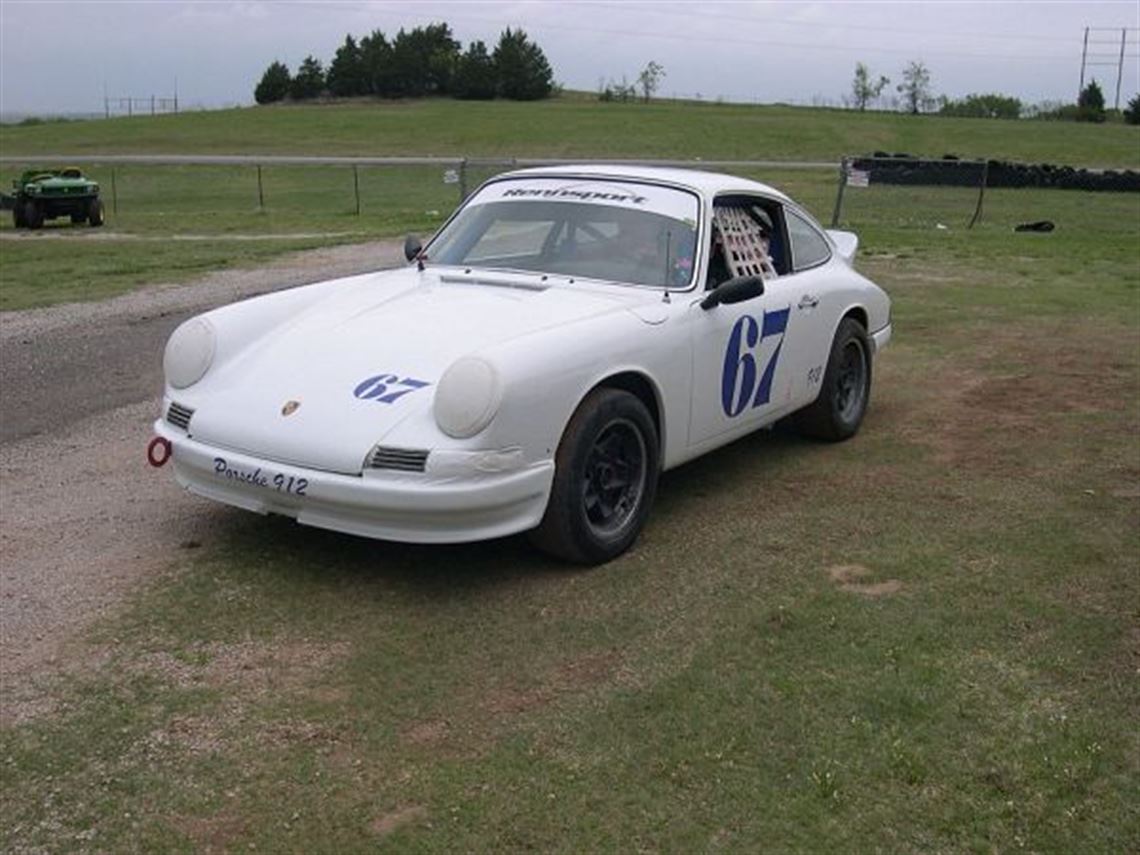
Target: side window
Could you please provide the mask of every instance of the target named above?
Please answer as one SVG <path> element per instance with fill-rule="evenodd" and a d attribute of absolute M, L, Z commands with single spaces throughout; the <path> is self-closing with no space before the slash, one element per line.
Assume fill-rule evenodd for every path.
<path fill-rule="evenodd" d="M 823 235 L 808 221 L 791 209 L 785 209 L 787 227 L 791 242 L 794 270 L 800 271 L 814 267 L 824 263 L 830 258 L 831 252 L 830 247 Z"/>

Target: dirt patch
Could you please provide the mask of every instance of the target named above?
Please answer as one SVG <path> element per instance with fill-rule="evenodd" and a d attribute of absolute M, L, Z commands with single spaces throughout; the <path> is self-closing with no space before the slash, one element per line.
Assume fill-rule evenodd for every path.
<path fill-rule="evenodd" d="M 308 686 L 316 676 L 347 655 L 349 644 L 290 640 L 248 641 L 233 643 L 213 643 L 198 645 L 176 657 L 165 651 L 143 656 L 134 667 L 145 672 L 159 675 L 182 687 L 205 686 L 230 690 L 247 699 L 255 699 L 271 693 L 289 692 Z"/>
<path fill-rule="evenodd" d="M 231 851 L 233 843 L 246 833 L 247 826 L 244 820 L 235 815 L 223 813 L 210 817 L 178 817 L 170 823 L 194 842 L 196 851 L 209 855 Z"/>
<path fill-rule="evenodd" d="M 897 420 L 903 438 L 932 449 L 935 462 L 950 468 L 967 468 L 1002 475 L 1031 475 L 1038 471 L 1056 472 L 1058 461 L 1042 453 L 1042 446 L 1053 442 L 1055 437 L 1073 434 L 1071 424 L 1059 425 L 1059 420 L 1088 417 L 1086 431 L 1105 429 L 1095 424 L 1095 417 L 1108 414 L 1123 417 L 1132 398 L 1129 386 L 1137 381 L 1128 338 L 1081 325 L 1051 321 L 1041 324 L 989 331 L 967 357 L 926 367 L 924 384 L 915 397 L 904 404 Z M 888 363 L 881 382 L 890 384 Z"/>
<path fill-rule="evenodd" d="M 415 724 L 404 733 L 404 740 L 415 745 L 433 745 L 441 743 L 449 736 L 451 729 L 450 725 L 446 720 L 436 719 Z"/>
<path fill-rule="evenodd" d="M 416 805 L 400 808 L 375 819 L 368 825 L 372 833 L 380 837 L 386 837 L 398 829 L 407 825 L 421 821 L 427 818 L 428 812 L 425 807 Z"/>
<path fill-rule="evenodd" d="M 611 680 L 618 668 L 621 658 L 617 651 L 591 653 L 562 663 L 539 685 L 522 689 L 514 687 L 504 687 L 487 695 L 479 706 L 495 716 L 515 715 L 548 705 L 561 696 L 586 689 Z"/>
<path fill-rule="evenodd" d="M 872 575 L 871 571 L 862 565 L 853 564 L 851 565 L 837 565 L 827 568 L 827 573 L 830 579 L 837 584 L 840 590 L 874 598 L 895 594 L 902 590 L 904 584 L 895 578 L 875 583 L 859 581 Z"/>

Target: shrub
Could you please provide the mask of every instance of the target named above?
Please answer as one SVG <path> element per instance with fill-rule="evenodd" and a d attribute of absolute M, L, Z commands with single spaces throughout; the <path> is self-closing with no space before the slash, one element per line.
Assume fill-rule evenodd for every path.
<path fill-rule="evenodd" d="M 259 104 L 267 104 L 283 100 L 289 93 L 291 85 L 291 78 L 287 67 L 279 61 L 274 61 L 265 71 L 254 92 L 255 101 Z"/>

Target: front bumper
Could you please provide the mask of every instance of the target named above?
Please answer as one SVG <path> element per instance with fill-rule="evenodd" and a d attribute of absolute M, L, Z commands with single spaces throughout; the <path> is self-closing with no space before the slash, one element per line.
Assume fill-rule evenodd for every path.
<path fill-rule="evenodd" d="M 516 533 L 537 527 L 545 511 L 554 473 L 552 460 L 510 472 L 445 478 L 380 471 L 351 476 L 283 464 L 200 443 L 160 419 L 154 426 L 155 433 L 171 442 L 175 477 L 180 484 L 197 495 L 263 514 L 274 513 L 294 518 L 300 523 L 371 538 L 418 543 L 452 543 L 482 540 Z M 228 472 L 251 477 L 238 478 Z"/>
<path fill-rule="evenodd" d="M 887 325 L 870 335 L 873 351 L 876 354 L 888 345 L 892 336 L 892 326 L 889 322 Z"/>

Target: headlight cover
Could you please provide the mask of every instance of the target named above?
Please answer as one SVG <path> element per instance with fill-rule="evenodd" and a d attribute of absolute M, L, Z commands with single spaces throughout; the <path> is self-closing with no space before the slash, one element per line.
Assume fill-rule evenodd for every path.
<path fill-rule="evenodd" d="M 478 357 L 463 357 L 451 365 L 443 374 L 436 388 L 433 407 L 435 420 L 440 429 L 449 436 L 459 439 L 469 438 L 477 434 L 488 426 L 498 411 L 502 397 L 502 384 L 497 368 L 486 360 Z"/>
<path fill-rule="evenodd" d="M 165 349 L 163 362 L 164 372 L 167 382 L 175 388 L 180 389 L 188 387 L 199 381 L 205 374 L 213 361 L 216 345 L 216 335 L 212 324 L 206 318 L 196 317 L 185 322 L 176 329 L 168 341 Z"/>

